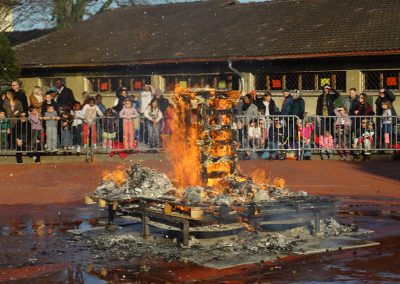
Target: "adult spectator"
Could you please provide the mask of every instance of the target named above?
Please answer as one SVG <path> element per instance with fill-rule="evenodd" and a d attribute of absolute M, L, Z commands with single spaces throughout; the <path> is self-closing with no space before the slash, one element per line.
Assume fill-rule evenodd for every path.
<path fill-rule="evenodd" d="M 372 106 L 369 104 L 368 99 L 368 95 L 365 93 L 361 93 L 359 99 L 358 105 L 354 111 L 355 115 L 360 116 L 371 116 L 375 115 L 375 112 L 373 110 Z"/>
<path fill-rule="evenodd" d="M 114 102 L 113 109 L 115 112 L 115 113 L 119 114 L 123 107 L 125 99 L 129 98 L 128 97 L 128 93 L 126 88 L 124 87 L 121 88 L 121 89 L 117 91 L 116 96 L 116 98 Z M 118 120 L 118 126 L 117 130 L 118 136 L 118 141 L 123 142 L 123 120 L 124 119 L 120 118 Z"/>
<path fill-rule="evenodd" d="M 20 88 L 20 83 L 17 81 L 13 81 L 11 84 L 11 88 L 13 89 L 15 94 L 14 97 L 16 99 L 20 101 L 23 107 L 24 112 L 27 113 L 28 113 L 28 101 L 26 96 L 23 90 L 21 89 Z"/>
<path fill-rule="evenodd" d="M 344 100 L 344 106 L 350 115 L 354 115 L 354 112 L 358 105 L 359 100 L 359 96 L 357 94 L 356 88 L 350 88 L 349 92 L 349 96 Z"/>
<path fill-rule="evenodd" d="M 382 103 L 384 100 L 388 100 L 392 105 L 391 112 L 392 110 L 392 116 L 397 116 L 397 114 L 394 108 L 393 107 L 393 102 L 394 102 L 396 98 L 392 91 L 391 90 L 382 88 L 379 91 L 378 97 L 375 102 L 376 106 L 376 114 L 377 116 L 381 116 L 383 114 Z"/>
<path fill-rule="evenodd" d="M 15 119 L 20 117 L 21 113 L 24 113 L 23 106 L 21 102 L 17 99 L 15 97 L 15 93 L 13 89 L 8 89 L 6 95 L 6 100 L 4 103 L 4 108 L 6 112 L 7 118 L 8 118 L 12 119 L 11 124 L 12 122 L 12 126 L 15 126 L 16 121 L 17 120 Z"/>
<path fill-rule="evenodd" d="M 144 113 L 152 100 L 152 95 L 153 93 L 152 88 L 151 86 L 146 84 L 143 88 L 142 92 L 140 93 L 139 102 L 139 111 L 141 115 L 144 115 Z"/>
<path fill-rule="evenodd" d="M 318 96 L 316 110 L 316 114 L 320 116 L 335 116 L 335 115 L 334 108 L 335 110 L 334 103 L 335 101 L 340 95 L 339 91 L 333 90 L 329 84 L 325 84 L 323 87 L 323 92 L 322 94 Z"/>
<path fill-rule="evenodd" d="M 257 97 L 254 103 L 258 108 L 258 111 L 266 116 L 272 116 L 277 114 L 278 110 L 278 109 L 275 102 L 272 98 L 272 94 L 271 93 L 267 91 L 262 97 Z"/>
<path fill-rule="evenodd" d="M 126 88 L 124 87 L 121 88 L 121 89 L 116 92 L 116 99 L 114 100 L 113 109 L 116 113 L 118 113 L 122 110 L 125 99 L 129 98 L 128 97 L 128 93 Z"/>
<path fill-rule="evenodd" d="M 368 118 L 365 117 L 367 116 L 371 116 L 375 115 L 375 114 L 372 107 L 369 103 L 367 94 L 363 93 L 361 93 L 359 97 L 359 101 L 358 105 L 354 111 L 355 119 L 355 135 L 356 137 L 360 137 L 362 133 L 362 128 L 366 128 L 364 127 L 366 126 L 362 127 L 362 122 L 367 123 L 368 123 Z"/>
<path fill-rule="evenodd" d="M 296 116 L 301 119 L 305 118 L 304 117 L 305 109 L 305 102 L 303 98 L 301 97 L 301 93 L 299 90 L 295 90 L 292 95 L 293 101 L 291 105 L 290 106 L 290 110 L 289 114 L 292 115 Z"/>
<path fill-rule="evenodd" d="M 340 95 L 339 91 L 333 90 L 329 84 L 325 84 L 323 87 L 323 93 L 318 96 L 316 110 L 316 115 L 324 117 L 321 120 L 320 130 L 322 130 L 322 134 L 323 133 L 328 130 L 332 130 L 333 126 L 334 118 L 328 116 L 335 116 L 334 108 L 335 110 L 334 103 L 335 101 Z"/>
<path fill-rule="evenodd" d="M 4 103 L 7 99 L 6 97 L 7 93 L 7 89 L 1 89 L 0 104 L 0 109 L 4 109 Z"/>
<path fill-rule="evenodd" d="M 283 90 L 283 95 L 284 99 L 283 99 L 281 111 L 282 115 L 288 115 L 290 114 L 291 106 L 293 102 L 293 98 L 289 91 L 286 89 Z"/>
<path fill-rule="evenodd" d="M 38 86 L 35 86 L 32 91 L 31 95 L 29 96 L 30 106 L 31 106 L 38 111 L 37 112 L 39 115 L 41 112 L 41 108 L 44 101 L 44 92 L 42 88 Z"/>
<path fill-rule="evenodd" d="M 64 83 L 63 83 L 61 79 L 56 79 L 54 84 L 57 90 L 57 97 L 56 101 L 59 106 L 63 109 L 68 110 L 66 109 L 71 110 L 75 101 L 75 98 L 72 90 L 66 87 Z"/>
<path fill-rule="evenodd" d="M 245 116 L 246 116 L 247 121 L 244 125 L 248 125 L 252 119 L 257 118 L 258 116 L 258 109 L 256 105 L 252 102 L 252 95 L 250 94 L 246 94 L 239 103 L 238 108 L 238 115 Z"/>

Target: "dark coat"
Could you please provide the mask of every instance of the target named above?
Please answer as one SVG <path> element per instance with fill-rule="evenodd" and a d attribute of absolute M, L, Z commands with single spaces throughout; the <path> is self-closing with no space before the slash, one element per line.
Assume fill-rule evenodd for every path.
<path fill-rule="evenodd" d="M 305 118 L 304 117 L 305 109 L 305 103 L 304 99 L 300 97 L 292 102 L 290 109 L 290 115 L 294 115 L 301 119 Z"/>
<path fill-rule="evenodd" d="M 257 107 L 259 111 L 265 113 L 266 107 L 263 102 L 265 102 L 264 101 L 263 97 L 262 97 L 255 99 L 254 103 Z M 269 114 L 272 115 L 276 115 L 278 111 L 278 109 L 274 100 L 272 99 L 271 98 L 269 105 Z"/>
<path fill-rule="evenodd" d="M 75 98 L 73 93 L 72 90 L 64 86 L 63 87 L 62 92 L 58 93 L 57 102 L 58 105 L 65 110 L 69 109 L 70 110 L 71 110 L 75 101 Z"/>
<path fill-rule="evenodd" d="M 374 113 L 372 106 L 368 104 L 358 104 L 357 108 L 354 110 L 358 111 L 357 116 L 371 116 L 375 115 L 375 111 Z"/>
<path fill-rule="evenodd" d="M 385 99 L 391 102 L 392 103 L 394 102 L 396 98 L 392 91 L 388 90 L 385 90 L 384 92 L 384 96 L 383 98 L 378 96 L 378 97 L 375 102 L 376 106 L 376 115 L 380 116 L 383 114 L 383 110 L 381 106 L 383 100 L 385 100 Z M 392 105 L 391 111 L 392 109 L 392 114 L 393 116 L 397 116 L 397 114 L 393 106 Z"/>
<path fill-rule="evenodd" d="M 56 103 L 54 99 L 52 99 L 50 104 L 47 104 L 47 103 L 46 99 L 42 104 L 41 109 L 41 116 L 45 116 L 44 115 L 47 110 L 48 105 L 51 105 L 53 106 L 55 111 L 58 113 L 59 109 L 59 106 L 57 102 Z"/>
<path fill-rule="evenodd" d="M 283 102 L 281 111 L 282 115 L 288 115 L 290 114 L 291 106 L 293 102 L 293 99 L 291 95 L 288 95 L 284 100 Z"/>
<path fill-rule="evenodd" d="M 170 105 L 169 101 L 161 95 L 157 100 L 158 102 L 158 106 L 161 111 L 163 114 L 164 116 L 165 112 Z"/>
<path fill-rule="evenodd" d="M 326 99 L 326 103 L 329 117 L 330 116 L 335 116 L 334 108 L 335 109 L 334 103 L 336 99 L 340 96 L 340 93 L 338 91 L 334 90 L 333 89 L 333 94 L 331 93 L 325 96 L 324 94 L 319 95 L 317 100 L 316 113 L 317 115 L 322 116 L 323 114 L 323 102 L 324 98 Z"/>
<path fill-rule="evenodd" d="M 15 92 L 14 99 L 16 99 L 20 101 L 23 107 L 24 112 L 27 114 L 28 112 L 28 102 L 27 98 L 25 94 L 22 90 L 18 90 L 20 91 Z"/>

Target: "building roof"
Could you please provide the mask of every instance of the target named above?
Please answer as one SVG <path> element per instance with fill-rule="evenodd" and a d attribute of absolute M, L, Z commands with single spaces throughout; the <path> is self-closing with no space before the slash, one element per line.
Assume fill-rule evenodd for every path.
<path fill-rule="evenodd" d="M 38 38 L 51 32 L 55 30 L 53 29 L 33 29 L 35 30 L 23 31 L 19 31 L 5 32 L 5 34 L 9 40 L 11 45 L 13 46 L 21 44 L 34 39 Z"/>
<path fill-rule="evenodd" d="M 273 0 L 268 2 L 243 4 L 227 0 L 214 0 L 197 2 L 127 7 L 113 10 L 79 23 L 71 27 L 48 34 L 36 40 L 17 46 L 16 50 L 19 63 L 26 68 L 62 67 L 75 66 L 112 66 L 159 63 L 221 61 L 229 59 L 237 60 L 321 57 L 365 55 L 400 54 L 400 6 L 397 0 L 369 0 L 347 1 L 325 0 Z"/>

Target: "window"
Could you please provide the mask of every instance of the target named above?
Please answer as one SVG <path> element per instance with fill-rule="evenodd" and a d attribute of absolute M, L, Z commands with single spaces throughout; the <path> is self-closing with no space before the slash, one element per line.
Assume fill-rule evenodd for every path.
<path fill-rule="evenodd" d="M 376 91 L 381 88 L 385 88 L 399 90 L 400 88 L 400 70 L 389 70 L 385 71 L 362 71 L 363 87 L 364 91 Z"/>
<path fill-rule="evenodd" d="M 140 91 L 145 84 L 150 84 L 150 76 L 128 76 L 122 77 L 91 77 L 87 78 L 89 82 L 89 92 L 93 93 L 110 92 L 115 92 L 122 87 L 126 87 L 130 92 L 136 91 Z"/>
<path fill-rule="evenodd" d="M 206 87 L 219 89 L 238 90 L 239 86 L 239 77 L 235 75 L 231 74 L 227 74 L 219 75 L 168 75 L 164 76 L 166 88 L 165 92 L 172 92 L 175 88 L 176 85 L 189 88 L 204 88 Z"/>
<path fill-rule="evenodd" d="M 40 78 L 42 87 L 45 91 L 56 85 L 54 84 L 57 79 L 61 79 L 61 80 L 64 85 L 66 81 L 66 78 L 62 78 L 57 77 L 53 78 Z"/>
<path fill-rule="evenodd" d="M 336 72 L 312 72 L 290 73 L 269 73 L 255 74 L 256 86 L 256 90 L 266 90 L 270 91 L 287 89 L 291 90 L 298 89 L 305 91 L 315 91 L 322 90 L 324 84 L 329 84 L 335 89 L 343 91 L 346 89 L 346 73 L 343 71 Z"/>

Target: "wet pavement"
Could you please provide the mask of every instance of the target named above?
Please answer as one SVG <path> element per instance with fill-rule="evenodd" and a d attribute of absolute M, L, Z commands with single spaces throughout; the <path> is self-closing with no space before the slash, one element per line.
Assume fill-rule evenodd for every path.
<path fill-rule="evenodd" d="M 400 283 L 400 193 L 396 194 L 400 188 L 395 176 L 382 176 L 374 178 L 384 179 L 384 183 L 389 191 L 391 182 L 394 189 L 390 197 L 376 194 L 377 190 L 384 191 L 383 187 L 371 190 L 362 195 L 359 194 L 360 189 L 349 181 L 347 190 L 354 193 L 334 194 L 337 201 L 338 217 L 341 221 L 358 224 L 361 228 L 375 231 L 366 238 L 379 242 L 380 246 L 354 250 L 340 251 L 308 256 L 293 256 L 272 262 L 265 262 L 220 270 L 207 268 L 188 263 L 174 262 L 164 262 L 160 259 L 143 255 L 125 259 L 104 258 L 95 251 L 90 250 L 79 237 L 74 237 L 66 231 L 72 229 L 87 228 L 101 225 L 107 215 L 95 205 L 88 206 L 76 201 L 64 203 L 0 205 L 0 246 L 2 250 L 0 257 L 0 283 L 105 283 L 105 281 L 113 283 L 189 283 L 321 283 Z M 287 186 L 299 184 L 298 176 L 294 179 L 287 173 Z M 327 187 L 324 195 L 332 195 L 331 188 Z M 252 164 L 245 164 L 242 168 L 252 168 Z M 312 181 L 317 184 L 323 188 L 320 181 Z M 288 168 L 280 171 L 291 171 Z M 141 229 L 137 225 L 134 230 Z"/>

